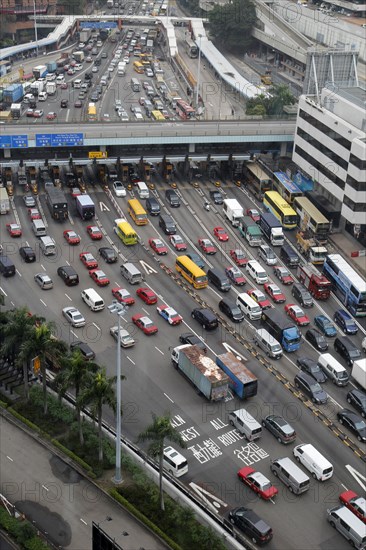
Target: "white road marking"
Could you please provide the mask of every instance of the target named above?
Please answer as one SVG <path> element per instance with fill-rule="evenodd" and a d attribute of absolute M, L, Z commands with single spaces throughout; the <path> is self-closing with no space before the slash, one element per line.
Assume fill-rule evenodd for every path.
<path fill-rule="evenodd" d="M 104 202 L 100 201 L 99 203 L 101 212 L 106 211 L 108 211 L 109 213 L 110 210 L 106 204 Z"/>
<path fill-rule="evenodd" d="M 41 303 L 46 307 L 47 307 L 47 304 L 41 299 L 40 298 Z"/>
<path fill-rule="evenodd" d="M 40 263 L 41 268 L 45 271 L 46 271 L 45 267 L 41 264 Z"/>
<path fill-rule="evenodd" d="M 12 463 L 14 461 L 11 457 L 7 455 L 8 461 L 9 459 Z"/>
<path fill-rule="evenodd" d="M 0 287 L 0 290 L 5 297 L 7 297 L 8 296 L 4 290 L 3 291 L 2 287 Z"/>
<path fill-rule="evenodd" d="M 128 356 L 126 356 L 129 361 L 134 365 L 135 365 L 135 362 Z"/>
<path fill-rule="evenodd" d="M 70 109 L 68 109 L 66 113 L 66 122 L 68 122 L 69 117 L 70 113 Z"/>
<path fill-rule="evenodd" d="M 93 321 L 92 325 L 93 323 L 93 327 L 94 325 L 97 329 L 97 330 L 101 331 L 100 327 L 95 323 Z"/>
<path fill-rule="evenodd" d="M 346 490 L 344 491 L 348 491 L 348 489 L 345 485 L 341 483 L 341 486 Z"/>
<path fill-rule="evenodd" d="M 86 521 L 82 518 L 80 518 L 80 521 L 86 525 L 88 525 Z"/>
<path fill-rule="evenodd" d="M 228 344 L 224 342 L 222 343 L 225 348 L 228 352 L 230 351 L 235 355 L 237 359 L 240 359 L 244 361 L 247 361 L 248 359 L 238 352 L 233 347 Z"/>
<path fill-rule="evenodd" d="M 70 263 L 66 260 L 67 265 L 71 266 L 70 265 Z"/>
<path fill-rule="evenodd" d="M 163 355 L 164 355 L 164 351 L 163 353 L 159 348 L 155 346 L 155 349 Z"/>
<path fill-rule="evenodd" d="M 175 402 L 165 393 L 164 392 L 165 397 L 171 401 L 173 403 Z"/>
<path fill-rule="evenodd" d="M 22 277 L 21 273 L 17 270 L 19 269 L 16 269 L 17 274 L 21 277 Z"/>
<path fill-rule="evenodd" d="M 30 247 L 29 246 L 29 243 L 30 242 L 26 241 L 26 246 Z"/>
<path fill-rule="evenodd" d="M 222 500 L 208 491 L 204 489 L 192 481 L 189 485 L 193 491 L 197 493 L 201 500 L 205 502 L 206 504 L 213 512 L 218 513 L 220 507 L 225 507 L 229 506 Z"/>
<path fill-rule="evenodd" d="M 42 488 L 46 490 L 48 493 L 49 489 L 44 485 L 42 485 Z"/>
<path fill-rule="evenodd" d="M 77 340 L 78 338 L 77 334 L 74 332 L 74 331 L 70 330 L 70 332 Z"/>
<path fill-rule="evenodd" d="M 65 293 L 65 296 L 71 301 L 73 300 Z"/>
<path fill-rule="evenodd" d="M 140 263 L 142 267 L 143 267 L 147 274 L 149 274 L 153 273 L 157 274 L 157 271 L 153 268 L 146 262 L 142 260 L 139 260 Z"/>
<path fill-rule="evenodd" d="M 366 483 L 366 477 L 357 470 L 351 466 L 349 465 L 345 465 L 346 468 L 349 472 L 354 478 L 357 482 L 363 489 L 365 492 L 366 490 L 366 484 L 362 483 L 362 481 L 365 481 Z"/>

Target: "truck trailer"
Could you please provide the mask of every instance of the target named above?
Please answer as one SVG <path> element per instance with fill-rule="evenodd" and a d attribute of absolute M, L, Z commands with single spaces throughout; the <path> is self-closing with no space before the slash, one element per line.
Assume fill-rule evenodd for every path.
<path fill-rule="evenodd" d="M 0 214 L 7 214 L 10 210 L 10 202 L 7 190 L 5 187 L 0 187 Z"/>
<path fill-rule="evenodd" d="M 24 93 L 24 89 L 22 85 L 20 84 L 12 84 L 4 89 L 3 94 L 3 101 L 8 104 L 17 103 L 18 103 L 23 99 Z"/>
<path fill-rule="evenodd" d="M 224 199 L 223 206 L 224 214 L 234 227 L 239 227 L 240 220 L 243 216 L 243 208 L 240 204 L 236 199 Z"/>
<path fill-rule="evenodd" d="M 327 300 L 330 296 L 332 284 L 324 275 L 320 274 L 317 270 L 311 263 L 307 265 L 299 265 L 297 269 L 297 275 L 300 281 L 309 291 L 314 298 L 321 300 Z"/>
<path fill-rule="evenodd" d="M 49 187 L 46 191 L 46 201 L 48 205 L 52 218 L 59 221 L 65 221 L 68 217 L 68 205 L 67 200 L 63 191 L 57 188 L 53 187 Z"/>
<path fill-rule="evenodd" d="M 229 376 L 229 388 L 235 392 L 242 400 L 257 395 L 258 381 L 254 374 L 231 352 L 226 353 L 216 357 L 216 364 Z"/>
<path fill-rule="evenodd" d="M 182 372 L 192 383 L 197 389 L 201 393 L 210 401 L 218 401 L 226 398 L 228 394 L 229 378 L 215 363 L 212 359 L 208 357 L 197 345 L 182 345 L 173 349 L 171 356 L 173 366 Z"/>
<path fill-rule="evenodd" d="M 281 224 L 275 216 L 270 212 L 260 213 L 260 218 L 259 225 L 263 233 L 273 246 L 282 246 L 284 243 L 284 238 L 283 229 Z"/>
<path fill-rule="evenodd" d="M 358 360 L 353 363 L 351 375 L 354 380 L 365 390 L 366 390 L 366 358 L 365 358 Z"/>
<path fill-rule="evenodd" d="M 239 224 L 239 231 L 244 238 L 248 241 L 249 245 L 253 247 L 261 245 L 262 241 L 262 232 L 258 224 L 253 221 L 249 216 L 245 216 L 240 219 Z"/>
<path fill-rule="evenodd" d="M 92 219 L 95 215 L 95 207 L 94 203 L 90 197 L 89 195 L 80 195 L 76 197 L 76 206 L 78 213 L 83 220 L 88 220 Z"/>
<path fill-rule="evenodd" d="M 262 312 L 261 323 L 266 330 L 280 343 L 285 351 L 290 352 L 296 351 L 300 348 L 301 336 L 299 329 L 297 327 L 284 313 L 273 308 L 271 308 Z"/>
<path fill-rule="evenodd" d="M 328 253 L 327 248 L 323 246 L 319 246 L 315 239 L 313 238 L 309 232 L 305 231 L 300 231 L 296 234 L 297 248 L 309 261 L 315 265 L 320 265 L 324 264 L 326 257 Z"/>

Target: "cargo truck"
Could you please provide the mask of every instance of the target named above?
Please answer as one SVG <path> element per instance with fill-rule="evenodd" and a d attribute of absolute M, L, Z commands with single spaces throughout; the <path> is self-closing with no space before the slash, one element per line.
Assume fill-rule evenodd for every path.
<path fill-rule="evenodd" d="M 52 218 L 59 221 L 65 221 L 68 217 L 68 204 L 65 195 L 61 190 L 54 187 L 52 189 L 51 187 L 46 189 L 46 201 L 48 205 Z"/>
<path fill-rule="evenodd" d="M 20 103 L 12 103 L 10 109 L 11 117 L 14 119 L 18 119 L 21 117 L 22 113 L 22 104 Z"/>
<path fill-rule="evenodd" d="M 315 239 L 313 238 L 309 232 L 304 231 L 300 231 L 296 234 L 297 248 L 309 261 L 315 265 L 320 265 L 324 264 L 326 257 L 328 253 L 327 248 L 323 246 L 319 246 Z"/>
<path fill-rule="evenodd" d="M 54 73 L 57 69 L 57 62 L 55 61 L 50 62 L 46 63 L 46 66 L 48 73 Z M 39 76 L 38 78 L 40 78 Z"/>
<path fill-rule="evenodd" d="M 80 216 L 83 220 L 89 220 L 93 218 L 95 214 L 95 206 L 92 200 L 89 195 L 80 195 L 76 197 L 76 207 L 78 212 Z"/>
<path fill-rule="evenodd" d="M 297 269 L 297 275 L 300 281 L 309 291 L 313 297 L 319 300 L 327 300 L 330 296 L 332 284 L 325 276 L 320 274 L 317 270 L 311 263 L 307 265 L 299 265 Z"/>
<path fill-rule="evenodd" d="M 239 227 L 240 220 L 243 216 L 243 209 L 239 202 L 235 199 L 224 199 L 223 206 L 224 214 L 234 227 Z"/>
<path fill-rule="evenodd" d="M 92 31 L 92 29 L 82 29 L 81 31 L 80 29 L 79 41 L 82 43 L 86 43 L 89 39 L 91 35 Z"/>
<path fill-rule="evenodd" d="M 47 82 L 46 85 L 46 93 L 50 96 L 52 96 L 56 94 L 57 87 L 56 82 Z"/>
<path fill-rule="evenodd" d="M 359 360 L 358 360 L 353 363 L 351 375 L 356 382 L 365 390 L 366 390 L 366 359 L 364 358 Z"/>
<path fill-rule="evenodd" d="M 84 58 L 85 56 L 83 51 L 77 51 L 73 53 L 73 57 L 76 62 L 78 63 L 82 63 L 84 60 Z"/>
<path fill-rule="evenodd" d="M 262 213 L 260 215 L 259 225 L 263 233 L 273 246 L 282 246 L 284 243 L 284 238 L 283 229 L 281 224 L 275 216 L 270 212 Z"/>
<path fill-rule="evenodd" d="M 281 345 L 286 352 L 294 352 L 300 348 L 301 336 L 300 332 L 296 325 L 281 311 L 272 308 L 262 312 L 261 322 L 263 326 Z"/>
<path fill-rule="evenodd" d="M 0 214 L 7 214 L 10 210 L 10 202 L 7 190 L 5 187 L 0 187 Z"/>
<path fill-rule="evenodd" d="M 173 366 L 184 374 L 192 383 L 197 389 L 201 393 L 210 401 L 216 401 L 226 398 L 228 394 L 229 377 L 216 365 L 214 361 L 210 358 L 196 345 L 183 345 L 177 347 L 172 350 L 171 358 Z"/>
<path fill-rule="evenodd" d="M 47 74 L 48 73 L 47 66 L 45 65 L 40 65 L 35 67 L 34 67 L 32 71 L 35 79 L 44 78 Z"/>
<path fill-rule="evenodd" d="M 226 353 L 216 357 L 216 364 L 229 376 L 229 388 L 235 392 L 242 400 L 257 395 L 258 381 L 254 374 L 231 352 Z"/>
<path fill-rule="evenodd" d="M 3 101 L 8 104 L 17 103 L 18 103 L 23 99 L 24 93 L 24 89 L 22 85 L 20 84 L 13 84 L 4 89 L 3 94 Z"/>
<path fill-rule="evenodd" d="M 245 216 L 240 219 L 239 226 L 239 231 L 244 238 L 248 241 L 249 245 L 254 247 L 256 246 L 260 246 L 262 242 L 262 232 L 258 224 L 253 221 L 249 216 Z"/>

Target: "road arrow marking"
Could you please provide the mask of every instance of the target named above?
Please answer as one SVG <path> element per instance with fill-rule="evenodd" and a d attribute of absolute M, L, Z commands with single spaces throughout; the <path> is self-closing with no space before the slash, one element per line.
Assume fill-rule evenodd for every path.
<path fill-rule="evenodd" d="M 363 489 L 365 492 L 366 490 L 366 484 L 362 483 L 362 481 L 366 482 L 366 477 L 350 465 L 345 465 L 346 468 L 349 472 L 359 484 Z"/>
<path fill-rule="evenodd" d="M 146 262 L 142 260 L 139 260 L 139 261 L 141 265 L 145 270 L 147 274 L 149 274 L 153 273 L 157 274 L 157 271 L 153 268 Z"/>
<path fill-rule="evenodd" d="M 100 201 L 100 209 L 103 213 L 103 211 L 107 211 L 109 212 L 110 210 L 106 204 L 104 202 Z"/>
<path fill-rule="evenodd" d="M 201 500 L 205 502 L 207 506 L 211 508 L 213 512 L 218 513 L 221 507 L 227 508 L 227 504 L 222 500 L 208 491 L 204 489 L 192 481 L 189 485 L 192 489 L 194 491 L 198 494 Z"/>
<path fill-rule="evenodd" d="M 227 351 L 229 352 L 230 351 L 239 359 L 244 360 L 242 361 L 246 361 L 249 360 L 234 349 L 236 348 L 234 348 L 228 344 L 224 342 L 222 343 L 226 350 Z"/>

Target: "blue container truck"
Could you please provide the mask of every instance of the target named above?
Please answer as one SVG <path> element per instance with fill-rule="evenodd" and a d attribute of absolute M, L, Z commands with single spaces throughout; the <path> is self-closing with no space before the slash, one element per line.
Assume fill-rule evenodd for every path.
<path fill-rule="evenodd" d="M 285 351 L 290 352 L 294 352 L 300 348 L 301 334 L 296 325 L 282 312 L 272 308 L 262 312 L 261 322 L 264 327 L 282 346 Z"/>
<path fill-rule="evenodd" d="M 5 89 L 3 93 L 3 101 L 10 104 L 13 103 L 19 103 L 23 98 L 24 94 L 24 90 L 22 84 L 13 84 L 5 88 Z"/>
<path fill-rule="evenodd" d="M 258 381 L 255 375 L 231 352 L 226 353 L 216 357 L 216 364 L 229 376 L 229 388 L 235 392 L 242 400 L 257 395 Z"/>
<path fill-rule="evenodd" d="M 54 61 L 46 63 L 46 67 L 48 72 L 50 73 L 54 73 L 57 69 L 57 65 L 56 61 Z"/>
<path fill-rule="evenodd" d="M 275 216 L 270 212 L 260 213 L 260 218 L 259 225 L 263 233 L 273 246 L 281 246 L 284 244 L 284 240 L 283 229 L 281 224 Z"/>

